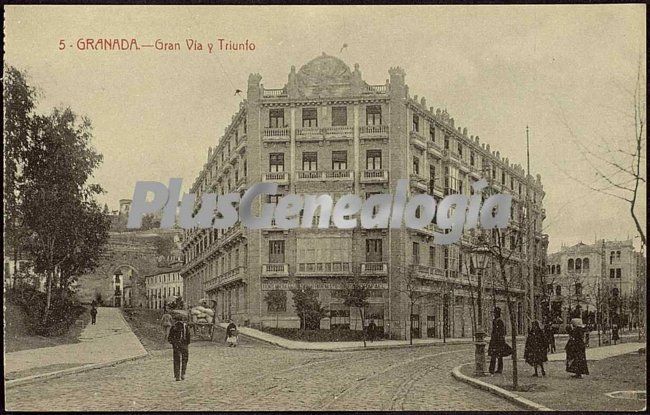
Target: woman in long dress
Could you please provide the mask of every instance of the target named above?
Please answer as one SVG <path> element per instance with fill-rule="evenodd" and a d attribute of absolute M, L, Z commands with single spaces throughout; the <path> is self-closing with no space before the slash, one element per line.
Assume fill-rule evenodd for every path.
<path fill-rule="evenodd" d="M 581 379 L 583 374 L 589 374 L 588 370 L 584 339 L 584 325 L 581 319 L 575 318 L 571 320 L 570 326 L 567 330 L 569 335 L 569 339 L 565 347 L 566 353 L 566 371 L 574 374 L 572 377 Z"/>
<path fill-rule="evenodd" d="M 527 363 L 534 367 L 534 377 L 538 377 L 538 366 L 540 367 L 542 376 L 546 376 L 543 364 L 544 362 L 548 361 L 547 354 L 548 348 L 546 336 L 539 323 L 536 319 L 532 324 L 531 328 L 526 339 L 524 354 L 524 358 Z"/>

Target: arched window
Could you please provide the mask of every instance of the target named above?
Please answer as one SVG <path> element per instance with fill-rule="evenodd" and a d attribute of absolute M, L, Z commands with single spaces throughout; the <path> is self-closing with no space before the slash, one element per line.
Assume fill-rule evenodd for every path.
<path fill-rule="evenodd" d="M 568 270 L 570 271 L 574 270 L 574 261 L 573 259 L 569 259 L 568 262 Z"/>
<path fill-rule="evenodd" d="M 556 295 L 559 296 L 561 295 L 561 287 L 562 286 L 558 285 L 556 287 Z"/>
<path fill-rule="evenodd" d="M 555 274 L 556 268 L 555 264 L 554 266 L 553 264 L 551 267 L 551 274 Z"/>
<path fill-rule="evenodd" d="M 581 258 L 577 258 L 575 261 L 575 268 L 576 272 L 581 272 L 582 268 L 582 260 Z"/>
<path fill-rule="evenodd" d="M 584 257 L 582 267 L 583 265 L 583 270 L 588 271 L 589 271 L 589 258 L 585 258 Z"/>
<path fill-rule="evenodd" d="M 556 266 L 556 270 L 557 274 L 560 274 L 561 272 L 561 267 L 559 264 Z"/>

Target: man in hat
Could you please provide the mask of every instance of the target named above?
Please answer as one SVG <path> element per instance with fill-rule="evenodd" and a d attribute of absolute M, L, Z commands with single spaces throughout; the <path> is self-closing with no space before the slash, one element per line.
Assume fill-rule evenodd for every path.
<path fill-rule="evenodd" d="M 184 321 L 184 317 L 179 313 L 174 315 L 174 319 L 176 320 L 169 333 L 168 340 L 172 345 L 173 349 L 173 362 L 174 376 L 177 381 L 184 380 L 188 361 L 189 353 L 188 347 L 190 343 L 190 332 L 189 325 Z"/>

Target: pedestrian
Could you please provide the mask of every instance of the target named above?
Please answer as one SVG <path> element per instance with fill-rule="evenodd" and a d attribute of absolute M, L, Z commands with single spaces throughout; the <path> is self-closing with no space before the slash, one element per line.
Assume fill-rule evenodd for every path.
<path fill-rule="evenodd" d="M 227 341 L 229 347 L 236 347 L 238 338 L 237 333 L 237 327 L 233 321 L 229 319 L 229 323 L 226 329 L 226 343 Z"/>
<path fill-rule="evenodd" d="M 375 339 L 377 329 L 377 327 L 374 321 L 375 320 L 371 320 L 367 328 L 369 339 L 372 343 Z"/>
<path fill-rule="evenodd" d="M 553 326 L 550 321 L 545 325 L 544 329 L 544 333 L 546 337 L 546 342 L 548 346 L 548 352 L 551 353 L 555 353 L 556 351 L 555 337 L 554 332 L 555 330 Z"/>
<path fill-rule="evenodd" d="M 161 323 L 163 331 L 165 337 L 163 338 L 166 340 L 168 339 L 171 327 L 172 327 L 173 321 L 171 314 L 169 313 L 165 310 L 162 316 Z"/>
<path fill-rule="evenodd" d="M 96 324 L 96 320 L 97 314 L 98 312 L 96 307 L 94 306 L 96 305 L 92 305 L 90 312 L 91 318 L 91 324 L 94 325 Z"/>
<path fill-rule="evenodd" d="M 546 376 L 543 364 L 544 362 L 548 361 L 547 354 L 548 348 L 547 341 L 547 337 L 541 328 L 539 322 L 536 320 L 532 322 L 532 326 L 528 333 L 526 340 L 524 352 L 524 361 L 534 367 L 534 377 L 538 377 L 538 366 L 540 367 L 542 376 Z"/>
<path fill-rule="evenodd" d="M 499 307 L 495 307 L 494 312 L 494 318 L 492 324 L 492 330 L 488 350 L 488 355 L 492 358 L 490 359 L 489 374 L 502 373 L 503 367 L 503 358 L 512 354 L 512 349 L 505 341 L 506 330 L 505 325 L 501 317 L 501 310 Z M 495 372 L 495 364 L 497 365 Z"/>
<path fill-rule="evenodd" d="M 571 377 L 578 378 L 582 378 L 582 374 L 589 374 L 588 370 L 584 340 L 584 327 L 585 327 L 580 318 L 573 318 L 567 330 L 569 337 L 568 341 L 565 347 L 566 353 L 566 371 L 575 374 Z"/>
<path fill-rule="evenodd" d="M 176 320 L 169 333 L 168 341 L 172 344 L 173 350 L 173 366 L 175 381 L 185 380 L 186 371 L 189 355 L 190 334 L 189 325 L 184 321 L 184 317 L 180 314 L 175 314 L 174 319 Z"/>

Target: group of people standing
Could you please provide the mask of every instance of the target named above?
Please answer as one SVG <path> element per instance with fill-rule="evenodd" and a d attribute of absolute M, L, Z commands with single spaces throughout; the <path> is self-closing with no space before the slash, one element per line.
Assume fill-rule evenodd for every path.
<path fill-rule="evenodd" d="M 543 364 L 548 361 L 547 353 L 555 353 L 555 338 L 552 326 L 548 323 L 543 329 L 538 321 L 534 320 L 526 338 L 524 353 L 524 361 L 534 368 L 534 377 L 539 376 L 538 367 L 541 371 L 541 376 L 547 376 Z M 566 371 L 573 374 L 574 378 L 581 378 L 584 374 L 589 374 L 586 357 L 586 337 L 585 326 L 580 318 L 573 318 L 567 328 L 569 338 L 565 347 L 566 355 Z M 497 306 L 494 310 L 494 317 L 491 336 L 488 351 L 490 357 L 489 374 L 502 373 L 503 367 L 503 358 L 512 355 L 512 348 L 505 341 L 506 328 L 501 316 L 501 309 Z"/>

